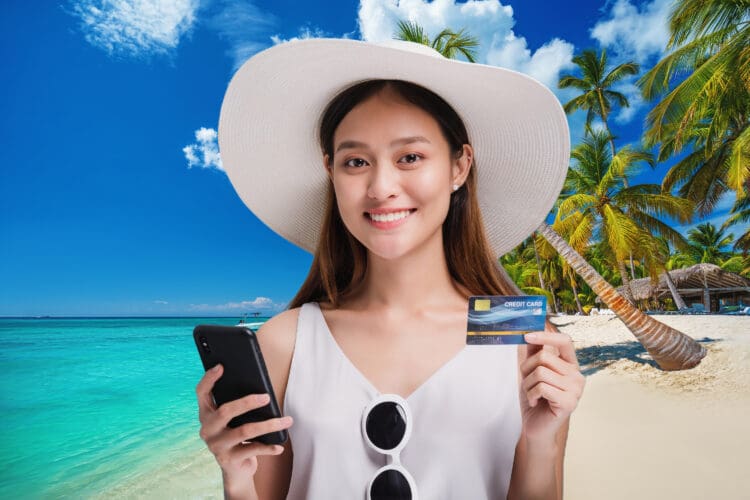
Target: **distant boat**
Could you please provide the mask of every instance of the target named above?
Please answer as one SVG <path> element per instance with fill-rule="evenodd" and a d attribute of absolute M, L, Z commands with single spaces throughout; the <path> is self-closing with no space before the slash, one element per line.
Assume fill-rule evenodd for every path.
<path fill-rule="evenodd" d="M 236 326 L 246 327 L 253 331 L 257 331 L 264 322 L 265 321 L 261 321 L 247 322 L 247 315 L 245 312 L 239 322 Z M 253 317 L 259 317 L 260 313 L 257 312 L 253 313 Z"/>

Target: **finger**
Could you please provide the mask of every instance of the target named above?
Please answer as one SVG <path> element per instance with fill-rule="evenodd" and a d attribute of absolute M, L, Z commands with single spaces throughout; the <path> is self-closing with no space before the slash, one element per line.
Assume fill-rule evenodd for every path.
<path fill-rule="evenodd" d="M 572 341 L 569 335 L 563 333 L 543 332 L 533 332 L 524 335 L 524 337 L 527 342 L 531 344 L 556 347 L 559 351 L 562 358 L 566 361 L 577 366 L 577 361 Z"/>
<path fill-rule="evenodd" d="M 571 412 L 575 407 L 577 400 L 571 395 L 563 391 L 544 382 L 540 382 L 527 392 L 527 399 L 529 406 L 534 407 L 538 404 L 540 399 L 545 399 L 553 409 L 560 409 Z"/>
<path fill-rule="evenodd" d="M 239 465 L 246 460 L 262 455 L 279 455 L 284 451 L 284 447 L 280 445 L 269 445 L 258 442 L 244 444 L 238 444 L 225 451 L 215 454 L 217 462 L 223 469 L 229 467 Z"/>
<path fill-rule="evenodd" d="M 542 382 L 550 385 L 558 389 L 565 391 L 569 384 L 567 384 L 564 376 L 551 370 L 544 366 L 538 366 L 526 377 L 523 380 L 521 386 L 524 392 L 528 392 L 533 387 Z"/>
<path fill-rule="evenodd" d="M 215 412 L 215 424 L 220 427 L 226 427 L 230 420 L 249 411 L 257 409 L 267 405 L 270 401 L 270 396 L 266 393 L 262 394 L 251 394 L 225 403 L 219 406 Z"/>
<path fill-rule="evenodd" d="M 254 441 L 257 437 L 289 428 L 294 423 L 290 415 L 285 417 L 269 419 L 263 421 L 244 424 L 236 428 L 228 428 L 226 432 L 221 433 L 213 440 L 212 444 L 218 448 L 230 448 L 244 441 Z"/>
<path fill-rule="evenodd" d="M 199 414 L 199 418 L 202 425 L 200 432 L 201 437 L 206 441 L 225 430 L 230 420 L 239 415 L 241 415 L 248 411 L 259 408 L 268 403 L 270 397 L 266 394 L 253 394 L 222 404 L 218 409 L 206 411 Z"/>
<path fill-rule="evenodd" d="M 236 446 L 234 450 L 236 451 L 238 457 L 245 459 L 260 455 L 276 455 L 281 454 L 285 450 L 284 446 L 276 444 L 275 445 L 260 443 L 262 442 L 249 442 L 251 443 L 240 444 Z"/>
<path fill-rule="evenodd" d="M 523 378 L 527 376 L 538 366 L 545 366 L 563 375 L 567 375 L 578 371 L 578 367 L 564 360 L 556 353 L 550 350 L 543 349 L 532 356 L 524 360 L 520 367 Z"/>
<path fill-rule="evenodd" d="M 206 371 L 196 387 L 196 393 L 200 410 L 212 410 L 216 408 L 210 392 L 216 381 L 220 378 L 223 373 L 223 365 L 218 364 Z"/>

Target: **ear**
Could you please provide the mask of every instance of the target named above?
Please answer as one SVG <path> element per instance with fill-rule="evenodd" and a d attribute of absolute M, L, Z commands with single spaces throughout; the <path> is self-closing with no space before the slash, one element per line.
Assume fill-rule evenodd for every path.
<path fill-rule="evenodd" d="M 452 168 L 452 184 L 459 186 L 463 185 L 469 173 L 473 160 L 473 150 L 472 146 L 468 144 L 464 144 L 463 147 L 462 155 L 454 160 Z"/>
<path fill-rule="evenodd" d="M 329 157 L 326 153 L 323 157 L 323 166 L 327 173 L 331 182 L 333 179 L 333 169 Z"/>

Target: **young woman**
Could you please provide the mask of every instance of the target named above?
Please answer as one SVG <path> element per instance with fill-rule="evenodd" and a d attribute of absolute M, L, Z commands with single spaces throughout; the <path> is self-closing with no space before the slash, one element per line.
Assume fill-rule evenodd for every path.
<path fill-rule="evenodd" d="M 526 335 L 527 345 L 466 345 L 468 300 L 471 295 L 514 295 L 518 290 L 497 267 L 497 256 L 516 246 L 544 219 L 559 192 L 566 172 L 569 151 L 567 125 L 559 103 L 544 86 L 525 76 L 498 68 L 446 60 L 427 48 L 404 42 L 381 46 L 348 40 L 310 40 L 277 46 L 255 56 L 236 73 L 223 103 L 219 134 L 223 163 L 237 192 L 256 215 L 279 234 L 315 254 L 310 273 L 288 309 L 265 323 L 258 335 L 278 401 L 287 416 L 231 429 L 225 425 L 232 417 L 268 403 L 265 395 L 253 395 L 215 408 L 209 393 L 223 369 L 208 371 L 197 386 L 202 437 L 222 468 L 226 496 L 233 498 L 404 499 L 561 498 L 563 459 L 569 419 L 585 386 L 569 336 L 549 330 Z M 289 429 L 290 439 L 283 447 L 251 442 L 255 437 L 277 429 Z"/>

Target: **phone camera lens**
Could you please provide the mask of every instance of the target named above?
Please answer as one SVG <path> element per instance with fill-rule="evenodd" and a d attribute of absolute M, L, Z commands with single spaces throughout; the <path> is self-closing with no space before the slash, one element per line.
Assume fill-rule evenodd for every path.
<path fill-rule="evenodd" d="M 201 344 L 201 345 L 206 352 L 209 353 L 211 352 L 209 347 L 208 342 L 206 337 L 200 337 L 199 340 Z"/>

